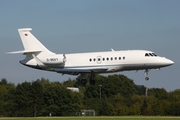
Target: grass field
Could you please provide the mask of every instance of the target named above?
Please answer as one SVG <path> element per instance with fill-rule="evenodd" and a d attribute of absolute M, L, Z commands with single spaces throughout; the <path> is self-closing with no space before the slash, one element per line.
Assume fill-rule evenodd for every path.
<path fill-rule="evenodd" d="M 178 120 L 178 119 L 180 120 L 180 117 L 152 117 L 148 116 L 150 117 L 35 117 L 37 118 L 31 117 L 21 117 L 17 118 L 13 117 L 3 117 L 1 118 L 0 116 L 0 120 Z"/>

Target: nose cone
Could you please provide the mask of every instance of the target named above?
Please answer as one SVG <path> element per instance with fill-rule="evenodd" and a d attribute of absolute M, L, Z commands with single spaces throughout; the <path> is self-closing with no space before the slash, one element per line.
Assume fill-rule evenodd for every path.
<path fill-rule="evenodd" d="M 167 66 L 173 65 L 174 63 L 172 60 L 168 59 L 164 59 L 164 62 L 163 63 Z"/>
<path fill-rule="evenodd" d="M 169 64 L 171 65 L 175 63 L 171 60 L 169 60 Z"/>

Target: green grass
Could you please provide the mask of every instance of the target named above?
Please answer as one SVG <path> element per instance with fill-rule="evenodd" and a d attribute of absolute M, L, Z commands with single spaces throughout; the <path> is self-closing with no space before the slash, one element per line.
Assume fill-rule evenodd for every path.
<path fill-rule="evenodd" d="M 37 118 L 31 117 L 21 117 L 17 118 L 13 117 L 3 117 L 1 118 L 0 116 L 0 120 L 176 120 L 180 119 L 180 117 L 35 117 Z"/>

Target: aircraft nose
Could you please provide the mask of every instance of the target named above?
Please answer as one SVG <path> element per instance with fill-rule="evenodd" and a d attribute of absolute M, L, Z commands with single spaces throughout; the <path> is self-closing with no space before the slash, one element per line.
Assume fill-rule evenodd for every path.
<path fill-rule="evenodd" d="M 169 64 L 171 65 L 175 63 L 171 60 L 169 60 Z"/>
<path fill-rule="evenodd" d="M 165 59 L 164 63 L 168 66 L 173 65 L 175 63 L 173 61 L 169 59 Z"/>

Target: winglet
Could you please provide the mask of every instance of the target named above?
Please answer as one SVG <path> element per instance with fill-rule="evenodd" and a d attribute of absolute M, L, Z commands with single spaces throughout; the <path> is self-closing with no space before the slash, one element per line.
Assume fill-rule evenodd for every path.
<path fill-rule="evenodd" d="M 111 48 L 111 51 L 114 52 L 114 49 Z"/>

